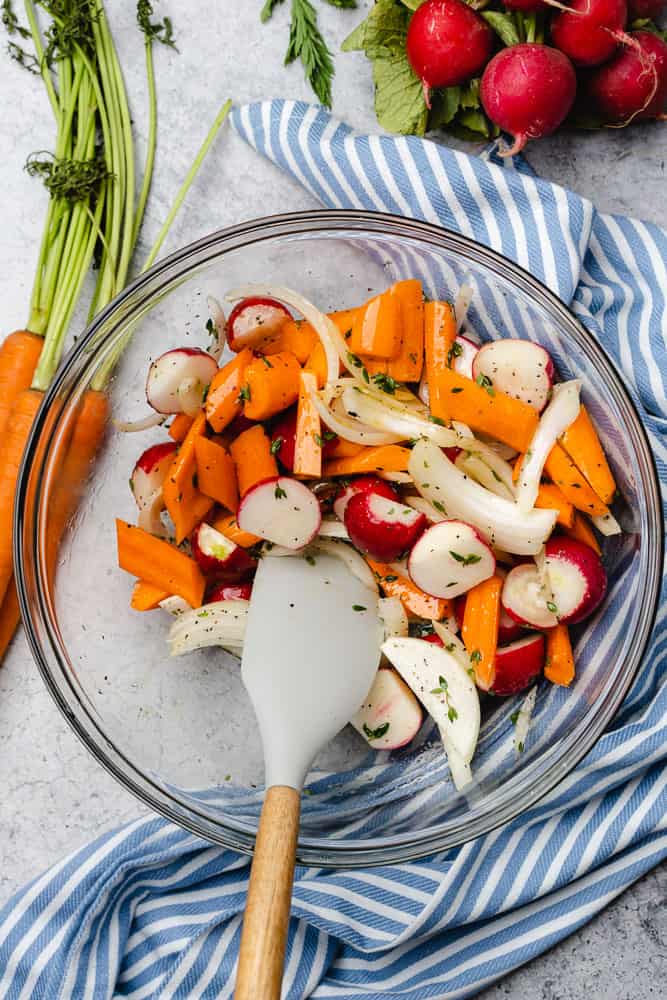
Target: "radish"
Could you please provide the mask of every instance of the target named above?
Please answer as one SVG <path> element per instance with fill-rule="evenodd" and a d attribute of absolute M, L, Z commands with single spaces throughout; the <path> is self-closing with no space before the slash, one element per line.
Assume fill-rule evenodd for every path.
<path fill-rule="evenodd" d="M 542 10 L 543 11 L 549 4 L 548 0 L 502 0 L 503 6 L 508 10 L 515 11 L 519 11 L 523 13 L 530 13 Z"/>
<path fill-rule="evenodd" d="M 510 644 L 498 647 L 495 660 L 495 674 L 490 693 L 502 696 L 515 694 L 527 688 L 543 671 L 545 656 L 545 643 L 543 634 L 539 633 L 526 636 Z"/>
<path fill-rule="evenodd" d="M 519 623 L 537 628 L 550 628 L 558 625 L 557 605 L 548 600 L 544 593 L 539 572 L 533 563 L 524 563 L 515 567 L 508 573 L 503 588 L 501 598 L 502 605 L 510 617 Z"/>
<path fill-rule="evenodd" d="M 426 104 L 430 107 L 430 88 L 443 88 L 460 84 L 478 75 L 488 60 L 493 49 L 494 37 L 491 28 L 468 6 L 461 0 L 427 0 L 416 11 L 410 21 L 406 43 L 407 58 L 416 74 L 422 80 Z"/>
<path fill-rule="evenodd" d="M 222 601 L 240 600 L 249 601 L 251 596 L 252 586 L 251 582 L 235 583 L 223 583 L 216 586 L 209 595 L 207 604 Z"/>
<path fill-rule="evenodd" d="M 286 321 L 292 318 L 287 308 L 275 298 L 252 297 L 243 299 L 233 308 L 227 321 L 227 340 L 232 351 L 238 352 L 247 347 L 253 347 L 277 333 Z"/>
<path fill-rule="evenodd" d="M 271 433 L 271 451 L 288 471 L 293 471 L 296 440 L 297 408 L 293 407 L 281 414 L 273 425 Z"/>
<path fill-rule="evenodd" d="M 447 520 L 429 527 L 412 549 L 408 561 L 408 573 L 413 582 L 421 589 L 434 597 L 453 598 L 468 591 L 474 586 L 492 576 L 495 569 L 495 558 L 489 545 L 472 525 L 456 520 Z"/>
<path fill-rule="evenodd" d="M 427 524 L 426 517 L 421 513 L 395 499 L 390 499 L 374 492 L 358 492 L 350 498 L 345 509 L 344 520 L 350 539 L 359 550 L 382 562 L 389 563 L 398 558 L 410 549 L 425 529 Z"/>
<path fill-rule="evenodd" d="M 480 96 L 485 112 L 494 123 L 514 137 L 513 145 L 503 152 L 504 156 L 514 155 L 522 150 L 528 140 L 543 137 L 555 131 L 570 111 L 576 94 L 576 75 L 568 58 L 556 49 L 537 43 L 523 43 L 500 50 L 487 65 L 481 80 Z"/>
<path fill-rule="evenodd" d="M 554 45 L 578 66 L 590 67 L 599 65 L 611 57 L 621 41 L 628 39 L 623 30 L 627 20 L 627 0 L 568 0 L 569 11 L 558 12 L 551 21 L 551 37 Z"/>
<path fill-rule="evenodd" d="M 374 750 L 386 750 L 397 749 L 410 743 L 419 730 L 422 720 L 422 712 L 420 704 L 408 686 L 394 670 L 380 667 L 362 706 L 349 722 L 360 733 Z"/>
<path fill-rule="evenodd" d="M 209 524 L 203 522 L 194 531 L 191 537 L 192 553 L 204 574 L 220 579 L 224 579 L 228 582 L 235 582 L 256 568 L 256 560 L 252 559 L 245 550 Z"/>
<path fill-rule="evenodd" d="M 390 500 L 399 500 L 399 496 L 394 487 L 377 476 L 371 474 L 359 476 L 346 485 L 341 485 L 338 489 L 333 506 L 334 513 L 343 522 L 347 505 L 351 498 L 358 493 L 372 493 Z"/>
<path fill-rule="evenodd" d="M 608 62 L 593 73 L 587 82 L 587 93 L 596 110 L 601 114 L 606 124 L 623 125 L 635 119 L 645 119 L 661 117 L 667 98 L 667 42 L 650 31 L 631 32 L 629 37 L 639 44 L 640 50 L 624 47 Z"/>
<path fill-rule="evenodd" d="M 302 548 L 314 539 L 318 532 L 321 522 L 321 513 L 318 499 L 305 484 L 284 475 L 264 480 L 252 486 L 243 497 L 237 512 L 237 521 L 239 528 L 275 544 L 294 550 Z"/>
<path fill-rule="evenodd" d="M 146 393 L 148 404 L 159 413 L 174 414 L 185 412 L 193 416 L 201 406 L 206 391 L 218 369 L 215 359 L 209 354 L 199 349 L 182 347 L 170 350 L 158 357 L 150 366 L 146 384 Z"/>
<path fill-rule="evenodd" d="M 607 586 L 606 574 L 600 558 L 594 550 L 584 543 L 566 536 L 558 536 L 548 541 L 545 546 L 546 563 L 558 620 L 564 624 L 573 624 L 586 618 L 598 607 L 605 595 Z"/>
<path fill-rule="evenodd" d="M 152 446 L 144 451 L 135 465 L 130 480 L 130 487 L 139 511 L 139 526 L 153 534 L 163 534 L 160 518 L 160 514 L 164 508 L 162 493 L 163 484 L 177 448 L 176 443 L 171 441 Z"/>
<path fill-rule="evenodd" d="M 660 16 L 667 6 L 667 0 L 628 0 L 628 20 L 632 22 L 638 19 L 648 19 L 655 20 Z"/>
<path fill-rule="evenodd" d="M 457 335 L 452 346 L 453 354 L 452 368 L 460 374 L 469 378 L 473 378 L 473 367 L 476 356 L 480 350 L 479 346 L 468 338 L 462 335 Z"/>
<path fill-rule="evenodd" d="M 549 354 L 543 347 L 529 341 L 508 338 L 487 343 L 476 353 L 472 368 L 472 377 L 476 380 L 486 378 L 500 391 L 531 406 L 540 413 L 547 403 L 554 375 L 554 366 Z"/>

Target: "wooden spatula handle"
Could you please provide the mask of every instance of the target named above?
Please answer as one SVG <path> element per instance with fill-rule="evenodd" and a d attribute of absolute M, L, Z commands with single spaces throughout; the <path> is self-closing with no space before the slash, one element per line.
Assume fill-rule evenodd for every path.
<path fill-rule="evenodd" d="M 300 793 L 291 787 L 275 786 L 268 789 L 262 810 L 251 871 L 241 941 L 234 1000 L 279 1000 L 280 996 L 288 928 L 300 811 Z"/>

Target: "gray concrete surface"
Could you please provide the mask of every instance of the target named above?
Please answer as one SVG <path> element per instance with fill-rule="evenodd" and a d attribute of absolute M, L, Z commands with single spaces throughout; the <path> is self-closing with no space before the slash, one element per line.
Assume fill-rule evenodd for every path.
<path fill-rule="evenodd" d="M 22 634 L 15 641 L 0 676 L 0 900 L 66 852 L 140 812 L 137 803 L 88 756 L 57 711 L 34 668 Z M 164 1 L 160 11 L 174 13 L 180 54 L 158 48 L 156 59 L 160 105 L 160 140 L 155 181 L 141 243 L 149 246 L 190 160 L 222 100 L 230 94 L 237 102 L 276 96 L 311 99 L 299 65 L 286 69 L 281 65 L 287 37 L 288 3 L 279 8 L 270 26 L 259 25 L 260 0 L 242 4 L 209 0 L 189 0 L 188 5 Z M 637 1000 L 665 995 L 667 980 L 667 869 L 663 867 L 644 878 L 578 934 L 484 993 L 485 1000 L 573 1000 L 582 996 Z M 0 89 L 3 111 L 0 121 L 0 287 L 4 331 L 19 327 L 24 321 L 46 196 L 21 168 L 29 152 L 51 146 L 53 126 L 39 80 L 27 76 L 4 56 L 0 56 Z M 666 225 L 664 126 L 653 126 L 587 135 L 560 135 L 530 148 L 529 159 L 540 173 L 593 199 L 604 210 L 630 213 Z M 312 198 L 252 153 L 230 132 L 220 138 L 171 234 L 167 249 L 199 237 L 214 228 L 274 211 L 312 207 Z M 362 55 L 337 55 L 333 110 L 355 127 L 375 130 L 369 67 Z M 127 79 L 137 131 L 142 133 L 145 107 L 142 45 L 134 27 L 134 2 L 117 0 L 109 5 Z M 319 4 L 321 23 L 335 49 L 361 15 Z"/>

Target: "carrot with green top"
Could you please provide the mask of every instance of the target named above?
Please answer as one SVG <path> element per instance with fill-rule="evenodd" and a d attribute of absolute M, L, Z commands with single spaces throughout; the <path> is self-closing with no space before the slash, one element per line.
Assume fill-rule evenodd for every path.
<path fill-rule="evenodd" d="M 570 426 L 560 440 L 563 447 L 603 503 L 608 505 L 612 500 L 616 491 L 616 484 L 597 433 L 586 407 L 582 405 L 577 418 Z"/>
<path fill-rule="evenodd" d="M 568 627 L 562 623 L 546 631 L 546 656 L 544 672 L 545 677 L 553 683 L 563 686 L 569 686 L 575 676 L 575 665 Z"/>
<path fill-rule="evenodd" d="M 495 674 L 495 663 L 501 608 L 500 600 L 504 581 L 496 575 L 472 587 L 467 593 L 463 623 L 461 632 L 463 641 L 469 654 L 477 685 L 483 690 L 488 690 L 492 687 Z"/>
<path fill-rule="evenodd" d="M 119 565 L 121 569 L 172 595 L 180 596 L 194 608 L 201 606 L 205 589 L 205 579 L 196 561 L 166 541 L 158 538 L 140 528 L 116 519 L 118 557 Z"/>
<path fill-rule="evenodd" d="M 278 475 L 278 468 L 276 460 L 271 450 L 271 442 L 261 425 L 256 425 L 242 432 L 230 445 L 230 452 L 235 465 L 239 490 L 241 497 L 256 483 Z"/>

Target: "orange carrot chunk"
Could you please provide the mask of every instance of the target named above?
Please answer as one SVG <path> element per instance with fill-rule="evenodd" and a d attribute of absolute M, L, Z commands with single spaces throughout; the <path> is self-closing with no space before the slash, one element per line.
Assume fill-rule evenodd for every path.
<path fill-rule="evenodd" d="M 257 353 L 271 357 L 278 353 L 289 352 L 296 357 L 300 364 L 304 364 L 314 348 L 319 339 L 315 331 L 307 321 L 290 319 L 283 324 L 280 329 L 256 347 Z"/>
<path fill-rule="evenodd" d="M 365 446 L 348 441 L 342 437 L 338 437 L 335 442 L 331 442 L 327 450 L 327 455 L 330 460 L 336 459 L 349 458 L 358 455 L 365 450 Z"/>
<path fill-rule="evenodd" d="M 558 486 L 551 483 L 542 483 L 539 488 L 535 506 L 539 508 L 558 510 L 557 522 L 565 527 L 569 528 L 573 525 L 575 512 L 573 506 L 566 498 Z"/>
<path fill-rule="evenodd" d="M 240 396 L 245 380 L 245 371 L 253 358 L 253 352 L 247 347 L 221 369 L 217 373 L 211 383 L 205 405 L 206 417 L 211 426 L 216 433 L 223 431 L 241 411 L 244 399 Z"/>
<path fill-rule="evenodd" d="M 157 608 L 162 600 L 166 599 L 170 596 L 169 592 L 146 581 L 141 579 L 136 582 L 132 592 L 131 603 L 132 609 L 141 612 L 145 612 Z"/>
<path fill-rule="evenodd" d="M 467 593 L 462 630 L 462 638 L 469 654 L 477 685 L 483 690 L 489 690 L 492 686 L 495 675 L 495 663 L 501 607 L 500 603 L 503 581 L 499 576 L 493 576 L 470 589 Z"/>
<path fill-rule="evenodd" d="M 261 421 L 270 418 L 293 404 L 297 400 L 299 392 L 299 379 L 301 368 L 295 356 L 288 352 L 280 352 L 269 358 L 259 357 L 249 364 L 245 371 L 245 384 L 241 391 L 244 402 L 244 414 L 248 419 Z"/>
<path fill-rule="evenodd" d="M 237 545 L 243 548 L 249 548 L 261 541 L 259 537 L 254 535 L 239 528 L 235 514 L 226 514 L 217 517 L 212 521 L 212 526 Z"/>
<path fill-rule="evenodd" d="M 213 499 L 232 512 L 236 512 L 238 505 L 238 488 L 234 463 L 227 449 L 218 443 L 203 437 L 198 437 L 194 442 L 198 487 L 204 495 Z"/>
<path fill-rule="evenodd" d="M 236 469 L 239 492 L 242 497 L 256 483 L 278 475 L 278 468 L 276 460 L 271 451 L 271 441 L 260 425 L 256 425 L 241 433 L 230 445 L 230 450 Z"/>
<path fill-rule="evenodd" d="M 424 357 L 424 305 L 421 281 L 414 279 L 394 283 L 390 292 L 399 301 L 401 322 L 401 344 L 398 357 L 387 362 L 387 374 L 399 382 L 417 382 L 421 379 Z"/>
<path fill-rule="evenodd" d="M 324 477 L 355 475 L 367 473 L 407 471 L 411 450 L 400 445 L 380 445 L 382 446 L 362 447 L 361 451 L 349 457 L 337 458 L 326 463 L 323 472 Z"/>
<path fill-rule="evenodd" d="M 353 354 L 378 359 L 388 359 L 397 358 L 400 352 L 402 338 L 401 309 L 399 298 L 392 294 L 391 289 L 371 299 L 362 307 L 356 311 L 348 341 L 349 349 Z"/>
<path fill-rule="evenodd" d="M 418 617 L 437 621 L 453 616 L 453 603 L 447 599 L 437 598 L 427 594 L 419 588 L 407 577 L 400 574 L 390 565 L 377 562 L 367 557 L 366 561 L 375 575 L 384 594 L 389 597 L 398 597 L 408 614 Z"/>
<path fill-rule="evenodd" d="M 313 477 L 317 478 L 321 477 L 322 467 L 322 449 L 321 426 L 319 414 L 312 401 L 310 392 L 317 387 L 315 376 L 311 373 L 301 371 L 300 376 L 300 383 L 297 414 L 293 471 L 296 476 Z"/>
<path fill-rule="evenodd" d="M 564 686 L 569 686 L 575 676 L 575 664 L 567 625 L 560 624 L 546 631 L 546 657 L 544 673 L 546 678 L 553 683 Z"/>
<path fill-rule="evenodd" d="M 177 545 L 181 543 L 204 518 L 215 502 L 198 489 L 195 449 L 195 441 L 204 434 L 206 427 L 206 417 L 203 410 L 195 419 L 188 434 L 178 450 L 165 479 L 163 486 L 163 496 L 166 508 L 175 525 Z"/>
<path fill-rule="evenodd" d="M 431 411 L 436 416 L 444 410 L 444 404 L 440 398 L 441 386 L 436 376 L 439 371 L 448 367 L 452 359 L 450 353 L 451 348 L 456 336 L 456 321 L 452 304 L 442 301 L 430 301 L 424 305 L 424 336 L 426 375 L 428 385 Z"/>
<path fill-rule="evenodd" d="M 566 431 L 561 440 L 561 444 L 603 503 L 610 504 L 616 491 L 616 484 L 610 469 L 599 438 L 586 407 L 582 404 L 577 418 Z"/>
<path fill-rule="evenodd" d="M 179 444 L 184 440 L 194 421 L 194 418 L 184 413 L 180 413 L 175 416 L 169 428 L 169 436 Z"/>
<path fill-rule="evenodd" d="M 169 543 L 152 535 L 140 528 L 117 519 L 116 523 L 117 531 L 118 556 L 120 568 L 168 593 L 180 596 L 194 608 L 199 607 L 202 603 L 205 587 L 205 579 L 196 561 Z"/>
<path fill-rule="evenodd" d="M 608 509 L 588 483 L 578 468 L 561 445 L 557 442 L 552 448 L 547 458 L 544 469 L 546 476 L 559 487 L 564 496 L 576 509 L 593 516 L 603 516 L 608 514 Z"/>
<path fill-rule="evenodd" d="M 564 532 L 569 536 L 574 538 L 590 546 L 598 555 L 601 554 L 601 549 L 591 525 L 585 516 L 579 512 L 575 511 L 572 525 Z"/>

